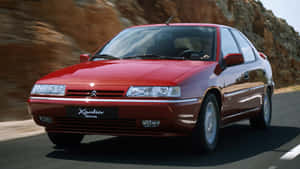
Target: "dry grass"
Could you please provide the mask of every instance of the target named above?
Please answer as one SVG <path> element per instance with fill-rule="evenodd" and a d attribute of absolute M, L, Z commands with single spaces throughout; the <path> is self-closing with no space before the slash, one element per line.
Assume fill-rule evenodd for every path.
<path fill-rule="evenodd" d="M 291 92 L 300 91 L 300 85 L 294 85 L 296 86 L 291 86 L 277 89 L 276 88 L 274 93 L 276 94 L 285 93 Z"/>

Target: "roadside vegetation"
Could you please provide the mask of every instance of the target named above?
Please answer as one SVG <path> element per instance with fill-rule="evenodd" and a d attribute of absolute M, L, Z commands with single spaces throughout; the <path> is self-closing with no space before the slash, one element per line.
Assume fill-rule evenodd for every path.
<path fill-rule="evenodd" d="M 300 91 L 300 85 L 297 85 L 293 86 L 285 87 L 283 88 L 275 89 L 275 92 L 273 93 L 277 94 L 291 92 Z"/>

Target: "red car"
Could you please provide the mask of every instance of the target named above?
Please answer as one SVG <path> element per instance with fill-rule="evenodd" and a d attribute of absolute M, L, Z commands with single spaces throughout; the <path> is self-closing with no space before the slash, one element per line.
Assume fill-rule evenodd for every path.
<path fill-rule="evenodd" d="M 223 127 L 230 123 L 245 119 L 250 119 L 250 125 L 258 128 L 266 128 L 270 125 L 272 109 L 271 100 L 274 86 L 271 67 L 265 55 L 258 52 L 249 40 L 239 31 L 231 27 L 213 24 L 158 24 L 131 27 L 121 32 L 92 56 L 85 54 L 80 56 L 81 63 L 49 74 L 37 81 L 32 89 L 29 101 L 29 110 L 37 124 L 44 126 L 51 141 L 56 145 L 63 146 L 79 144 L 85 135 L 96 134 L 123 136 L 155 136 L 159 137 L 182 136 L 192 136 L 193 143 L 207 151 L 215 150 L 218 140 L 219 128 Z"/>

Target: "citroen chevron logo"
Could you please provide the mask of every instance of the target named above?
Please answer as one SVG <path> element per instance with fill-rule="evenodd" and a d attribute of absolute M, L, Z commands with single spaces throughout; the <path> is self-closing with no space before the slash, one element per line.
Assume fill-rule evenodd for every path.
<path fill-rule="evenodd" d="M 96 97 L 97 93 L 96 90 L 92 90 L 90 94 L 91 97 Z"/>

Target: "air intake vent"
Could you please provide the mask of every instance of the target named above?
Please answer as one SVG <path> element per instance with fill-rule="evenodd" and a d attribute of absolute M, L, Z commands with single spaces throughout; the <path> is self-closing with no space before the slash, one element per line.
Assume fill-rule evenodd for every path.
<path fill-rule="evenodd" d="M 67 92 L 67 96 L 84 96 L 101 97 L 122 97 L 124 93 L 124 91 L 117 91 L 101 90 L 68 90 Z"/>

